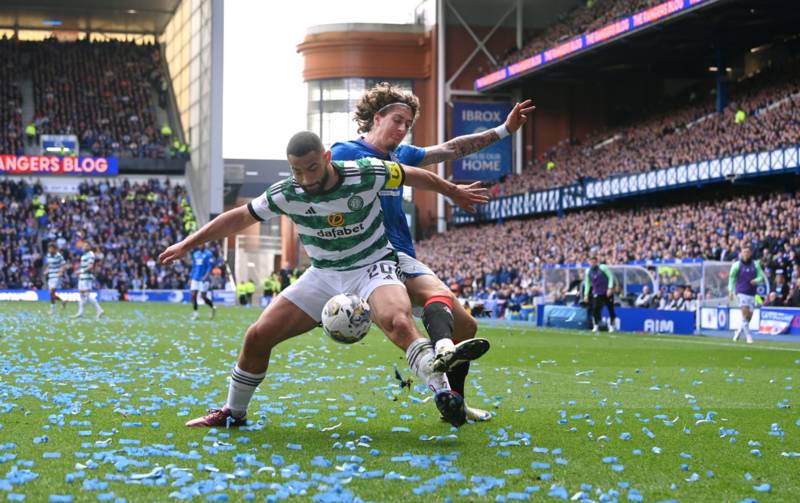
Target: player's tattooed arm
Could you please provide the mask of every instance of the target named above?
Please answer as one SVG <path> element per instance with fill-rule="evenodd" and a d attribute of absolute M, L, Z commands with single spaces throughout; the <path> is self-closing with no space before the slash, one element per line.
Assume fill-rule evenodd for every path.
<path fill-rule="evenodd" d="M 460 136 L 450 140 L 442 144 L 426 148 L 426 152 L 420 164 L 421 166 L 453 160 L 460 159 L 478 151 L 496 142 L 500 139 L 497 133 L 493 130 L 487 130 L 480 133 Z"/>
<path fill-rule="evenodd" d="M 418 166 L 422 166 L 460 159 L 479 151 L 500 140 L 500 135 L 493 129 L 478 133 L 460 136 L 441 144 L 425 148 L 426 153 Z M 527 121 L 529 116 L 536 108 L 529 99 L 515 105 L 503 124 L 508 134 L 512 134 L 521 128 Z"/>

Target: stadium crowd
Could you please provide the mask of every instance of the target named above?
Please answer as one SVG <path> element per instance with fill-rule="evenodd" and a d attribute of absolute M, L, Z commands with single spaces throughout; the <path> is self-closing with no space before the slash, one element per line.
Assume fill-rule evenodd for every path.
<path fill-rule="evenodd" d="M 188 286 L 191 263 L 188 257 L 174 266 L 164 267 L 157 263 L 157 256 L 168 245 L 181 239 L 195 227 L 194 219 L 183 218 L 191 208 L 187 205 L 185 188 L 181 185 L 155 179 L 142 183 L 132 183 L 127 180 L 108 182 L 85 182 L 80 185 L 78 195 L 64 198 L 44 193 L 41 185 L 13 179 L 0 180 L 0 289 L 42 288 L 45 283 L 43 260 L 49 242 L 54 240 L 68 264 L 66 276 L 62 282 L 63 288 L 74 288 L 77 284 L 78 265 L 81 253 L 78 246 L 80 242 L 87 241 L 98 246 L 100 251 L 95 270 L 96 288 L 116 289 L 123 293 L 132 289 L 182 289 Z M 218 260 L 216 275 L 212 273 L 219 289 L 224 284 L 224 269 L 218 247 L 211 248 Z"/>
<path fill-rule="evenodd" d="M 109 42 L 63 42 L 49 40 L 44 42 L 24 44 L 25 51 L 29 52 L 36 111 L 34 118 L 39 134 L 76 134 L 82 144 L 96 156 L 121 156 L 155 158 L 164 157 L 169 145 L 161 136 L 156 125 L 154 95 L 160 88 L 159 50 L 155 46 L 113 41 Z"/>
<path fill-rule="evenodd" d="M 501 185 L 503 194 L 528 192 L 626 173 L 636 173 L 743 153 L 747 153 L 796 145 L 800 140 L 800 64 L 777 71 L 770 71 L 743 81 L 732 89 L 732 100 L 722 113 L 715 113 L 713 99 L 687 101 L 681 106 L 674 102 L 661 104 L 660 110 L 625 127 L 601 130 L 580 141 L 565 140 L 551 148 L 519 175 L 510 176 Z"/>
<path fill-rule="evenodd" d="M 495 69 L 504 67 L 532 56 L 544 50 L 552 48 L 581 34 L 588 33 L 612 23 L 617 20 L 652 6 L 662 3 L 665 0 L 588 0 L 561 14 L 558 19 L 524 43 L 521 49 L 513 47 L 503 56 L 499 60 L 499 64 Z"/>
<path fill-rule="evenodd" d="M 154 45 L 115 41 L 91 42 L 87 40 L 64 42 L 54 38 L 39 42 L 24 42 L 4 37 L 0 42 L 0 56 L 3 62 L 0 77 L 0 94 L 3 124 L 2 153 L 23 154 L 21 109 L 22 99 L 17 82 L 30 77 L 32 84 L 34 115 L 24 128 L 33 132 L 32 141 L 43 134 L 73 134 L 78 137 L 82 153 L 100 156 L 147 158 L 164 158 L 174 155 L 174 137 L 163 134 L 157 123 L 157 107 L 166 108 L 168 84 L 162 70 L 160 49 Z"/>
<path fill-rule="evenodd" d="M 5 40 L 0 40 L 0 153 L 18 154 L 24 152 L 24 144 L 22 118 L 22 96 L 19 87 L 14 81 L 14 76 L 18 75 L 21 68 L 19 54 Z"/>
<path fill-rule="evenodd" d="M 771 285 L 775 283 L 772 279 L 781 271 L 797 300 L 800 287 L 800 204 L 795 193 L 786 192 L 670 205 L 624 209 L 587 210 L 562 216 L 507 221 L 503 223 L 463 226 L 420 242 L 417 248 L 418 258 L 430 266 L 453 291 L 465 298 L 501 298 L 512 304 L 520 304 L 542 295 L 542 277 L 544 264 L 585 264 L 591 255 L 598 255 L 606 264 L 619 264 L 638 260 L 703 259 L 729 261 L 736 259 L 742 243 L 751 242 L 764 266 Z M 677 298 L 662 302 L 656 297 L 654 307 L 671 308 L 678 306 Z M 692 301 L 696 294 L 683 288 L 679 294 Z M 566 292 L 575 286 L 562 285 Z"/>

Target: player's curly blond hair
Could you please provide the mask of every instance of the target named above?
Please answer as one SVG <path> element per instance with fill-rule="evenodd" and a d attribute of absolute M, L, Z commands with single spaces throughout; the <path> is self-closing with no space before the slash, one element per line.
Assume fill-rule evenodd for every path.
<path fill-rule="evenodd" d="M 359 126 L 358 133 L 368 133 L 373 127 L 375 114 L 381 112 L 381 116 L 385 116 L 391 108 L 381 111 L 385 106 L 395 103 L 401 103 L 407 105 L 411 110 L 412 117 L 415 122 L 419 112 L 419 99 L 411 93 L 407 93 L 387 82 L 383 82 L 376 85 L 365 93 L 358 102 L 354 115 L 354 119 Z"/>

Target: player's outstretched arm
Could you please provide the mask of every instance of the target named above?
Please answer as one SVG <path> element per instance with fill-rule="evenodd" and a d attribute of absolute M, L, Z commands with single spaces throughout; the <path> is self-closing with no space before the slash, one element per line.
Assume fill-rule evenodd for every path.
<path fill-rule="evenodd" d="M 728 290 L 730 299 L 734 298 L 735 287 L 736 279 L 738 274 L 739 268 L 739 261 L 737 260 L 731 267 L 729 274 Z"/>
<path fill-rule="evenodd" d="M 451 182 L 440 177 L 436 174 L 427 170 L 404 165 L 403 169 L 405 173 L 405 184 L 416 189 L 431 191 L 439 193 L 451 199 L 453 203 L 468 212 L 475 213 L 475 204 L 483 204 L 489 201 L 489 191 L 478 182 L 468 185 L 458 185 Z"/>
<path fill-rule="evenodd" d="M 241 231 L 258 221 L 252 215 L 246 205 L 244 205 L 221 214 L 197 231 L 178 243 L 172 245 L 159 255 L 159 263 L 167 265 L 179 259 L 192 249 L 204 243 L 221 239 Z"/>
<path fill-rule="evenodd" d="M 526 123 L 530 114 L 537 108 L 531 104 L 532 100 L 528 99 L 520 103 L 517 103 L 507 117 L 505 123 L 497 128 L 484 131 L 480 133 L 459 136 L 439 145 L 425 147 L 426 153 L 418 166 L 423 166 L 462 158 L 479 151 L 500 140 L 506 136 L 515 132 Z"/>

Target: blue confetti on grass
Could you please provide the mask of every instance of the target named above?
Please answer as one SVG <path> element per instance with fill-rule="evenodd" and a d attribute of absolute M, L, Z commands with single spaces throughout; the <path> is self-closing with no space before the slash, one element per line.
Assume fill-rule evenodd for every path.
<path fill-rule="evenodd" d="M 554 498 L 558 498 L 564 500 L 568 500 L 569 496 L 568 492 L 564 487 L 556 485 L 552 485 L 547 495 Z"/>

